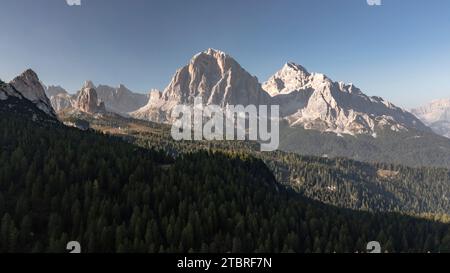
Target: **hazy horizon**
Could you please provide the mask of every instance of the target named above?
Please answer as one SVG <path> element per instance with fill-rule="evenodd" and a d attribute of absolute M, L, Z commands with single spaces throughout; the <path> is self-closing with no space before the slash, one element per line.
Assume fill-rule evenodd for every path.
<path fill-rule="evenodd" d="M 260 82 L 264 82 L 287 62 L 295 62 L 314 72 L 324 73 L 336 81 L 352 82 L 368 95 L 382 97 L 406 109 L 424 104 L 436 99 L 450 97 L 450 19 L 444 12 L 450 8 L 450 3 L 444 0 L 428 1 L 403 1 L 383 0 L 381 6 L 369 6 L 365 0 L 333 1 L 204 1 L 165 1 L 81 0 L 81 6 L 68 6 L 65 0 L 2 0 L 2 8 L 7 11 L 0 19 L 0 30 L 4 38 L 0 44 L 0 78 L 7 82 L 29 67 L 35 70 L 46 85 L 59 85 L 72 93 L 80 88 L 85 80 L 92 80 L 96 85 L 101 84 L 117 86 L 121 83 L 134 92 L 147 93 L 152 87 L 163 91 L 177 69 L 185 65 L 193 55 L 210 47 L 224 51 L 233 57 L 250 73 L 258 77 Z"/>

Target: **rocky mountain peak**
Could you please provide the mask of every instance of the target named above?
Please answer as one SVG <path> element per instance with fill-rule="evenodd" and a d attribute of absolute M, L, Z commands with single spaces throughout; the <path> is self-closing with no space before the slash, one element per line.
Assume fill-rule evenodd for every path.
<path fill-rule="evenodd" d="M 123 84 L 121 84 L 117 87 L 113 87 L 106 85 L 98 85 L 95 89 L 98 95 L 98 99 L 104 102 L 107 110 L 108 111 L 120 114 L 126 114 L 130 112 L 134 111 L 146 105 L 148 101 L 147 95 L 133 92 L 129 89 Z"/>
<path fill-rule="evenodd" d="M 280 94 L 285 94 L 289 93 L 293 91 L 302 89 L 307 83 L 311 76 L 311 75 L 303 66 L 296 64 L 292 62 L 288 62 L 266 82 L 263 85 L 263 89 L 273 96 Z"/>
<path fill-rule="evenodd" d="M 210 48 L 208 48 L 208 49 L 195 55 L 192 59 L 193 60 L 197 59 L 198 57 L 205 56 L 205 55 L 210 56 L 216 59 L 223 58 L 231 58 L 229 55 L 222 51 L 216 49 Z"/>
<path fill-rule="evenodd" d="M 41 83 L 37 74 L 31 69 L 26 69 L 22 74 L 15 78 L 20 78 L 25 80 L 29 82 L 37 82 Z"/>
<path fill-rule="evenodd" d="M 292 70 L 297 72 L 298 73 L 303 74 L 307 76 L 311 75 L 310 74 L 307 70 L 307 69 L 300 65 L 293 62 L 288 62 L 283 66 L 282 70 Z"/>
<path fill-rule="evenodd" d="M 121 91 L 131 91 L 123 84 L 119 84 L 118 89 L 116 90 Z"/>
<path fill-rule="evenodd" d="M 378 129 L 388 128 L 395 131 L 411 129 L 430 131 L 424 124 L 410 113 L 378 97 L 370 97 L 366 95 L 358 88 L 352 84 L 346 84 L 342 82 L 335 82 L 322 73 L 310 73 L 302 66 L 292 63 L 284 64 L 282 69 L 277 72 L 262 86 L 272 97 L 272 102 L 279 105 L 283 116 L 287 119 L 291 126 L 300 126 L 308 129 L 347 134 L 370 134 L 375 135 Z"/>
<path fill-rule="evenodd" d="M 86 80 L 83 85 L 82 89 L 91 88 L 95 89 L 96 87 L 91 80 Z"/>
<path fill-rule="evenodd" d="M 221 51 L 209 48 L 208 50 L 199 53 L 194 56 L 191 60 L 188 66 L 188 70 L 190 75 L 196 74 L 200 74 L 204 75 L 212 80 L 217 80 L 217 78 L 221 77 L 232 69 L 239 70 L 243 70 L 237 62 L 231 57 L 225 53 Z"/>
<path fill-rule="evenodd" d="M 56 115 L 47 96 L 46 96 L 44 88 L 41 83 L 36 73 L 32 70 L 28 69 L 10 82 L 10 85 L 25 98 L 29 100 L 35 104 L 39 109 L 43 111 L 47 114 L 53 117 L 56 117 Z"/>
<path fill-rule="evenodd" d="M 171 109 L 178 104 L 193 104 L 195 97 L 202 97 L 204 104 L 213 104 L 221 106 L 231 105 L 268 104 L 270 97 L 262 88 L 257 78 L 253 76 L 244 69 L 229 55 L 221 51 L 212 49 L 208 49 L 195 55 L 187 65 L 177 70 L 170 83 L 165 89 L 159 98 L 156 92 L 149 100 L 149 104 L 130 114 L 138 118 L 158 117 L 166 121 L 170 115 Z"/>
<path fill-rule="evenodd" d="M 85 85 L 84 87 L 79 94 L 77 100 L 76 105 L 78 109 L 84 112 L 91 113 L 99 113 L 106 112 L 105 105 L 103 102 L 99 102 L 96 90 L 94 88 L 88 87 L 89 85 Z"/>
<path fill-rule="evenodd" d="M 60 86 L 49 85 L 45 90 L 47 97 L 51 99 L 52 96 L 56 96 L 62 94 L 68 94 L 68 93 L 65 89 Z"/>
<path fill-rule="evenodd" d="M 151 89 L 148 96 L 149 97 L 149 101 L 158 101 L 161 97 L 161 92 L 159 90 L 155 89 Z"/>
<path fill-rule="evenodd" d="M 195 97 L 201 96 L 206 104 L 214 104 L 224 106 L 231 104 L 233 105 L 266 104 L 269 97 L 267 93 L 262 90 L 257 78 L 251 75 L 238 64 L 232 57 L 221 51 L 209 49 L 205 51 L 195 55 L 187 65 L 177 70 L 170 83 L 162 94 L 161 99 L 172 105 L 179 103 L 192 104 Z"/>

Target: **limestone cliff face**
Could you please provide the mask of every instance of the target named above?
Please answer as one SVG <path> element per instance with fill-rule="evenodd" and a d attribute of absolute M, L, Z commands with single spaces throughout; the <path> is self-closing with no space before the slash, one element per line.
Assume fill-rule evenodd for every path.
<path fill-rule="evenodd" d="M 57 117 L 52 107 L 50 102 L 45 93 L 44 87 L 42 85 L 36 73 L 33 70 L 29 69 L 11 81 L 10 84 L 13 88 L 25 98 L 29 100 L 35 104 L 39 109 L 43 111 L 50 116 Z"/>
<path fill-rule="evenodd" d="M 51 106 L 50 102 L 45 93 L 44 87 L 35 72 L 31 70 L 27 70 L 9 83 L 6 83 L 0 80 L 0 113 L 7 113 L 17 115 L 28 118 L 34 122 L 46 122 L 57 123 L 58 121 L 56 115 Z"/>
<path fill-rule="evenodd" d="M 148 95 L 135 93 L 130 90 L 124 85 L 121 84 L 117 87 L 113 87 L 105 85 L 100 85 L 95 88 L 98 96 L 98 99 L 104 102 L 107 110 L 108 111 L 120 114 L 124 114 L 135 111 L 140 108 L 146 105 L 148 101 Z"/>
<path fill-rule="evenodd" d="M 138 118 L 150 119 L 156 121 L 169 121 L 172 108 L 176 105 L 181 104 L 194 104 L 194 97 L 201 97 L 204 104 L 214 104 L 224 107 L 228 105 L 247 105 L 252 104 L 257 105 L 269 103 L 270 97 L 262 88 L 257 78 L 251 75 L 246 71 L 231 57 L 223 52 L 213 49 L 209 49 L 194 56 L 189 63 L 189 64 L 177 70 L 170 83 L 158 98 L 155 94 L 150 100 L 148 104 L 137 111 L 130 114 Z"/>
<path fill-rule="evenodd" d="M 306 85 L 311 75 L 305 68 L 297 64 L 291 62 L 285 64 L 283 68 L 277 72 L 267 81 L 263 85 L 263 89 L 268 92 L 271 96 L 275 96 L 281 94 L 286 94 L 290 93 L 295 90 L 299 90 Z"/>
<path fill-rule="evenodd" d="M 73 108 L 75 105 L 76 101 L 76 97 L 72 95 L 71 95 L 63 88 L 59 86 L 48 86 L 45 91 L 55 112 L 58 113 L 67 109 Z"/>
<path fill-rule="evenodd" d="M 93 87 L 93 86 L 92 82 L 87 81 L 81 90 L 78 96 L 76 103 L 76 107 L 80 110 L 84 112 L 91 113 L 99 113 L 106 112 L 105 104 L 103 102 L 99 102 L 96 90 Z"/>
<path fill-rule="evenodd" d="M 68 109 L 74 107 L 75 102 L 73 98 L 73 97 L 68 94 L 61 93 L 50 97 L 50 101 L 53 108 L 57 113 L 66 109 Z"/>
<path fill-rule="evenodd" d="M 323 74 L 317 73 L 310 73 L 302 66 L 292 63 L 288 63 L 262 86 L 272 97 L 272 103 L 279 104 L 283 115 L 292 126 L 301 126 L 307 129 L 349 134 L 375 134 L 377 129 L 388 129 L 396 131 L 412 128 L 424 131 L 430 131 L 425 125 L 412 114 L 379 97 L 369 97 L 352 84 L 348 84 L 333 81 Z"/>

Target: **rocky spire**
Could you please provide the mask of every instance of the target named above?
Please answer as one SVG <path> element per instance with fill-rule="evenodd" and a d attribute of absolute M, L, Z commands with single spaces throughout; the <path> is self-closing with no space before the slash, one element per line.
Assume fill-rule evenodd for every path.
<path fill-rule="evenodd" d="M 300 65 L 296 64 L 292 62 L 289 62 L 284 65 L 282 69 L 277 72 L 266 82 L 263 85 L 263 89 L 268 92 L 272 96 L 288 93 L 294 90 L 298 90 L 302 88 L 308 81 L 311 75 L 305 68 Z"/>
<path fill-rule="evenodd" d="M 47 114 L 53 117 L 56 117 L 56 115 L 47 96 L 46 97 L 45 91 L 36 73 L 32 70 L 28 69 L 10 82 L 10 85 L 14 87 L 16 91 L 20 93 L 23 97 L 29 100 L 35 104 L 39 109 L 43 111 Z"/>
<path fill-rule="evenodd" d="M 78 96 L 76 104 L 76 107 L 80 110 L 84 112 L 91 113 L 101 113 L 106 111 L 105 106 L 103 102 L 99 102 L 96 90 L 91 86 L 95 86 L 89 81 L 86 81 L 81 91 Z"/>

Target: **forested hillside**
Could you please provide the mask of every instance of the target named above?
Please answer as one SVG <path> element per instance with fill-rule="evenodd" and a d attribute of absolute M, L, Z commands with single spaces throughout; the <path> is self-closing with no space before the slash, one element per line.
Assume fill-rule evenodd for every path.
<path fill-rule="evenodd" d="M 383 162 L 414 167 L 444 167 L 446 168 L 450 166 L 450 141 L 448 138 L 436 135 L 429 132 L 424 132 L 412 129 L 405 131 L 378 130 L 375 137 L 368 135 L 337 135 L 333 133 L 327 133 L 295 127 L 290 127 L 282 124 L 280 131 L 280 150 L 288 152 L 294 152 L 301 155 L 324 156 L 332 158 L 337 157 L 343 157 L 366 162 Z"/>
<path fill-rule="evenodd" d="M 450 251 L 450 225 L 394 214 L 374 214 L 337 208 L 312 201 L 281 186 L 263 162 L 248 155 L 199 152 L 185 154 L 174 160 L 159 152 L 138 148 L 116 138 L 45 123 L 38 123 L 4 114 L 0 119 L 0 144 L 2 148 L 0 156 L 0 252 L 64 252 L 66 243 L 72 240 L 80 241 L 84 252 L 288 252 L 345 252 L 364 251 L 367 241 L 378 240 L 386 251 Z"/>
<path fill-rule="evenodd" d="M 344 158 L 329 158 L 313 156 L 305 156 L 280 151 L 260 153 L 258 144 L 254 142 L 236 141 L 173 141 L 170 135 L 170 126 L 120 117 L 116 115 L 106 115 L 94 118 L 88 115 L 82 115 L 76 117 L 88 120 L 95 129 L 119 136 L 126 140 L 142 147 L 162 150 L 173 156 L 185 153 L 206 150 L 249 154 L 264 161 L 275 176 L 276 180 L 283 185 L 291 188 L 305 196 L 318 201 L 345 208 L 372 211 L 396 211 L 415 215 L 432 214 L 445 221 L 449 219 L 450 209 L 450 173 L 448 169 L 435 167 L 409 167 L 390 163 L 367 163 Z"/>

